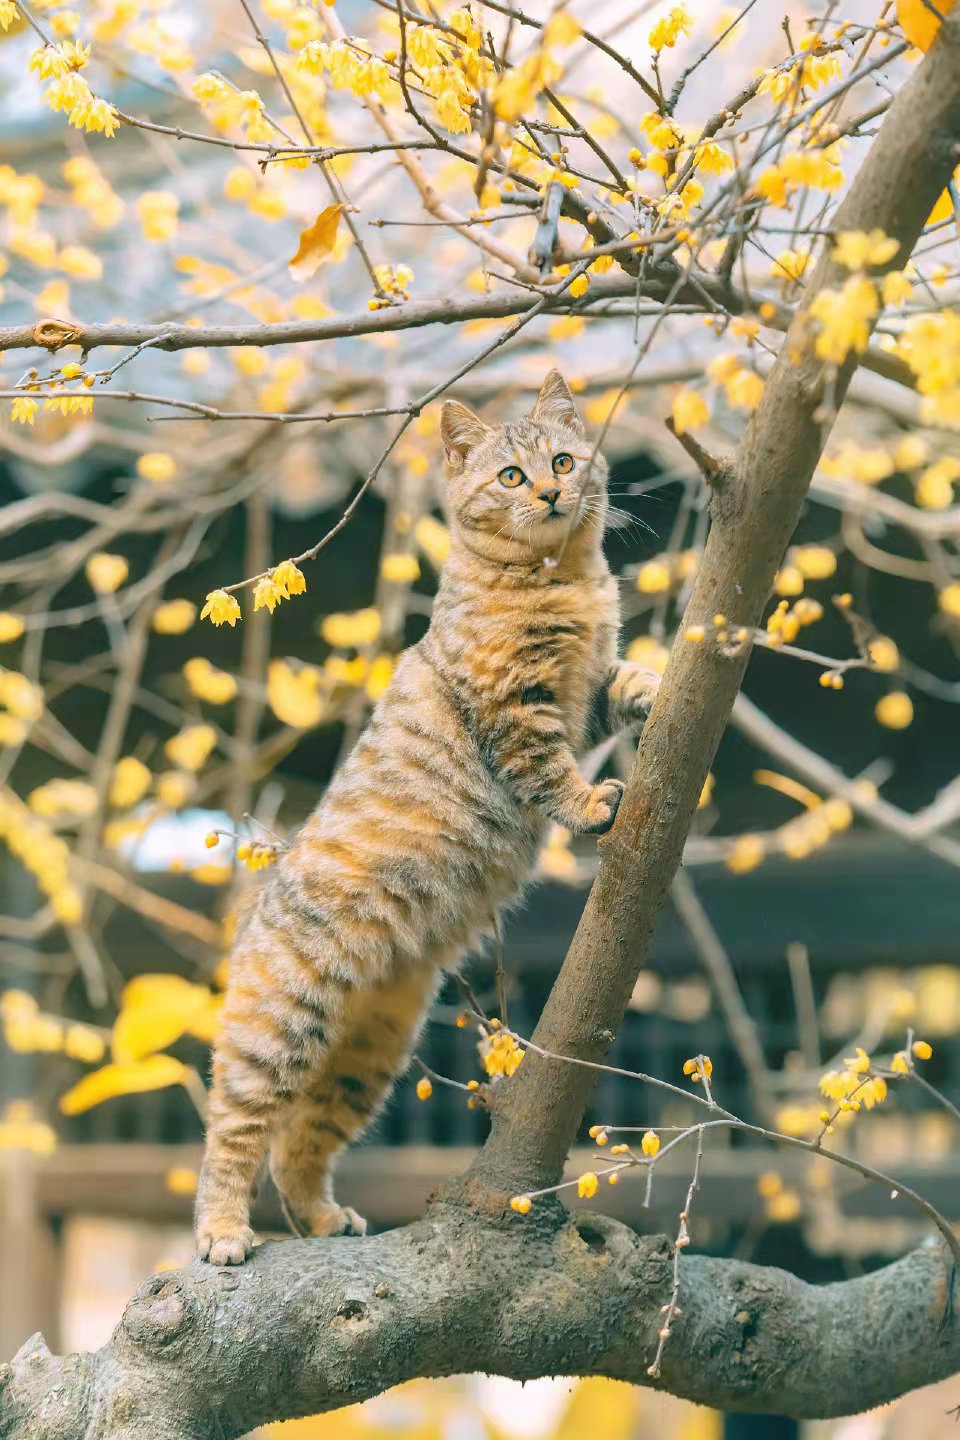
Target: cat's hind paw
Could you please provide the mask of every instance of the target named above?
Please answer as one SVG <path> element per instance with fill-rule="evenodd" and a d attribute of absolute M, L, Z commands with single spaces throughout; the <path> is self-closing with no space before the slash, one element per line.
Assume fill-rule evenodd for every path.
<path fill-rule="evenodd" d="M 329 1204 L 314 1211 L 311 1218 L 310 1233 L 314 1236 L 365 1236 L 367 1229 L 367 1220 L 351 1207 Z"/>

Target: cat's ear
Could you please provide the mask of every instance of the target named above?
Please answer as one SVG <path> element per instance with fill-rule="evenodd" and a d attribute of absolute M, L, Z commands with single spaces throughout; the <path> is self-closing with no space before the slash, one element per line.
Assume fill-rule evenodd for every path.
<path fill-rule="evenodd" d="M 582 420 L 578 412 L 570 389 L 558 370 L 552 368 L 546 376 L 539 393 L 532 413 L 534 420 L 558 422 L 573 430 L 578 436 L 583 436 L 585 432 Z"/>
<path fill-rule="evenodd" d="M 455 469 L 462 468 L 468 452 L 491 433 L 490 429 L 467 405 L 451 400 L 444 403 L 441 412 L 441 435 L 448 463 Z"/>

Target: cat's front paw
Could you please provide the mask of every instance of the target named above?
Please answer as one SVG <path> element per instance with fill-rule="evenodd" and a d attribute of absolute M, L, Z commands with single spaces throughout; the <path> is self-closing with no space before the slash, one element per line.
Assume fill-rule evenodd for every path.
<path fill-rule="evenodd" d="M 575 822 L 570 827 L 577 833 L 602 835 L 609 831 L 614 823 L 623 793 L 624 786 L 621 781 L 614 779 L 606 779 L 586 789 L 582 806 Z"/>
<path fill-rule="evenodd" d="M 662 679 L 658 672 L 636 662 L 623 662 L 609 688 L 610 710 L 617 728 L 634 724 L 644 718 L 653 702 Z"/>
<path fill-rule="evenodd" d="M 221 1231 L 201 1226 L 196 1232 L 196 1251 L 198 1258 L 216 1266 L 242 1265 L 254 1247 L 254 1232 L 248 1227 Z"/>

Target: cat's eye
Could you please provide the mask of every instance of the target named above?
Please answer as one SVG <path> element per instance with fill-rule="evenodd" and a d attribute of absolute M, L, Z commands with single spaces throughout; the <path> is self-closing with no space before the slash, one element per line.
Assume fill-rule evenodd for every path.
<path fill-rule="evenodd" d="M 524 483 L 527 478 L 523 470 L 516 466 L 508 466 L 500 471 L 498 477 L 501 483 L 508 488 L 515 488 Z"/>
<path fill-rule="evenodd" d="M 570 454 L 563 452 L 554 457 L 552 463 L 552 468 L 555 474 L 563 475 L 568 474 L 574 469 L 574 462 L 573 458 Z"/>

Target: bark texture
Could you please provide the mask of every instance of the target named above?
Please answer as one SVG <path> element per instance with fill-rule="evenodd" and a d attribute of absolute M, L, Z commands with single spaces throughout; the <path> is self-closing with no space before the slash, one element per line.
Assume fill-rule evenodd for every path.
<path fill-rule="evenodd" d="M 478 1370 L 524 1380 L 550 1374 L 587 1373 L 650 1385 L 647 1373 L 671 1287 L 672 1254 L 663 1237 L 643 1237 L 600 1215 L 480 1218 L 451 1198 L 414 1225 L 369 1240 L 286 1241 L 265 1245 L 238 1271 L 201 1265 L 151 1278 L 131 1301 L 110 1345 L 96 1354 L 55 1358 L 36 1336 L 1 1374 L 0 1437 L 16 1440 L 233 1440 L 258 1423 L 320 1412 L 362 1400 L 406 1379 Z M 782 1271 L 698 1256 L 685 1256 L 681 1274 L 682 1308 L 663 1356 L 661 1385 L 677 1395 L 722 1408 L 821 1417 L 861 1410 L 960 1369 L 960 1325 L 943 1325 L 947 1268 L 939 1249 L 932 1246 L 866 1278 L 815 1288 Z"/>
<path fill-rule="evenodd" d="M 55 1358 L 36 1336 L 0 1374 L 1 1440 L 232 1440 L 260 1422 L 337 1408 L 410 1378 L 478 1369 L 523 1379 L 550 1374 L 600 1374 L 645 1384 L 672 1283 L 670 1242 L 636 1235 L 599 1215 L 567 1217 L 558 1204 L 540 1202 L 526 1218 L 508 1211 L 508 1195 L 557 1181 L 595 1080 L 591 1070 L 531 1053 L 511 1080 L 496 1087 L 491 1137 L 463 1182 L 434 1202 L 422 1222 L 376 1239 L 281 1243 L 264 1247 L 238 1272 L 200 1265 L 151 1278 L 134 1297 L 110 1343 L 96 1354 Z M 680 1304 L 656 1383 L 675 1394 L 723 1408 L 820 1417 L 854 1412 L 960 1370 L 960 1327 L 951 1298 L 953 1271 L 936 1245 L 865 1278 L 816 1289 L 783 1272 L 685 1254 L 680 1265 Z M 693 810 L 748 661 L 678 639 L 580 926 L 535 1034 L 541 1047 L 587 1061 L 602 1060 L 619 1024 L 681 854 Z M 722 612 L 736 626 L 758 623 L 827 434 L 822 416 L 825 369 L 813 356 L 808 318 L 802 311 L 792 325 L 758 410 L 728 471 L 713 485 L 711 532 L 682 630 Z M 890 107 L 872 151 L 835 220 L 837 229 L 882 229 L 899 240 L 902 266 L 954 168 L 960 129 L 960 16 L 957 10 L 944 24 L 937 43 Z M 827 255 L 808 285 L 808 297 L 838 278 Z M 832 404 L 840 405 L 855 367 L 851 360 L 833 380 Z M 107 343 L 107 337 L 87 331 L 85 344 Z"/>

